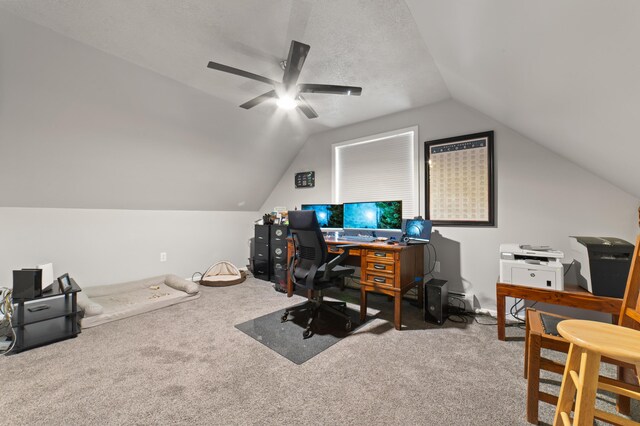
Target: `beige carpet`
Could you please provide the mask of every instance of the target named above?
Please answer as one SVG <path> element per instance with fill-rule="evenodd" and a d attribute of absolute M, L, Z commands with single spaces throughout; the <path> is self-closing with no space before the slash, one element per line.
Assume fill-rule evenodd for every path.
<path fill-rule="evenodd" d="M 289 298 L 273 290 L 269 283 L 251 278 L 238 286 L 219 288 L 202 288 L 202 297 L 190 303 L 181 304 L 86 330 L 77 338 L 0 359 L 0 424 L 84 425 L 109 424 L 195 424 L 234 425 L 308 424 L 323 425 L 524 425 L 525 381 L 522 377 L 523 342 L 498 342 L 494 326 L 447 324 L 443 327 L 427 325 L 421 320 L 419 310 L 406 302 L 404 307 L 406 330 L 399 332 L 392 328 L 392 304 L 385 297 L 371 296 L 371 307 L 382 310 L 380 316 L 302 365 L 296 365 L 238 330 L 234 325 L 298 302 L 300 297 Z M 542 403 L 541 418 L 548 423 L 552 418 L 552 407 Z M 357 302 L 357 292 L 342 293 Z M 508 334 L 523 333 L 511 327 Z"/>

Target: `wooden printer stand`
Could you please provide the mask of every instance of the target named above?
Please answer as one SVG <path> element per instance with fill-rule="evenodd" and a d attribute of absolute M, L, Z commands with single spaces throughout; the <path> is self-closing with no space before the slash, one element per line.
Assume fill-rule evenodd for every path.
<path fill-rule="evenodd" d="M 401 330 L 402 306 L 402 297 L 409 289 L 418 286 L 418 303 L 422 308 L 423 300 L 424 251 L 424 245 L 410 245 L 388 244 L 384 242 L 377 242 L 363 243 L 343 240 L 328 237 L 324 238 L 328 246 L 328 252 L 334 254 L 341 254 L 343 250 L 335 246 L 349 244 L 358 244 L 358 247 L 349 249 L 350 260 L 358 260 L 361 268 L 360 291 L 360 322 L 366 320 L 367 302 L 367 293 L 372 292 L 385 294 L 394 298 L 394 325 L 397 330 Z M 294 288 L 290 277 L 287 277 L 287 293 L 290 298 L 293 294 Z M 288 258 L 293 257 L 293 244 L 290 238 L 288 244 Z"/>
<path fill-rule="evenodd" d="M 594 295 L 583 289 L 576 284 L 565 283 L 565 287 L 563 291 L 554 290 L 545 288 L 538 288 L 515 284 L 502 283 L 498 282 L 496 286 L 497 312 L 497 332 L 499 340 L 505 340 L 505 325 L 506 297 L 510 297 L 551 304 L 597 311 L 613 315 L 615 321 L 621 309 L 622 303 L 622 299 Z"/>

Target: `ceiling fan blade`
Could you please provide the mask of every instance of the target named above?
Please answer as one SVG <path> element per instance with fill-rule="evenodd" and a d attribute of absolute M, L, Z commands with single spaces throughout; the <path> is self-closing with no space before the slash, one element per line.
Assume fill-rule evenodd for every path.
<path fill-rule="evenodd" d="M 275 85 L 277 82 L 271 79 L 239 69 L 210 61 L 208 64 L 208 68 L 209 68 L 229 73 L 251 79 L 266 83 L 268 84 Z"/>
<path fill-rule="evenodd" d="M 296 99 L 297 101 L 297 108 L 301 110 L 309 119 L 313 119 L 318 117 L 318 115 L 315 111 L 301 95 L 298 95 Z"/>
<path fill-rule="evenodd" d="M 277 96 L 275 90 L 271 90 L 271 91 L 265 93 L 240 105 L 240 107 L 245 109 L 249 109 L 261 103 L 270 99 L 278 97 Z"/>
<path fill-rule="evenodd" d="M 296 84 L 303 65 L 310 49 L 309 45 L 292 40 L 287 60 L 283 78 L 283 83 L 286 89 L 288 90 Z"/>
<path fill-rule="evenodd" d="M 298 84 L 298 91 L 301 93 L 309 93 L 332 94 L 341 95 L 356 96 L 360 96 L 362 92 L 362 88 L 353 86 L 330 85 L 320 84 Z"/>

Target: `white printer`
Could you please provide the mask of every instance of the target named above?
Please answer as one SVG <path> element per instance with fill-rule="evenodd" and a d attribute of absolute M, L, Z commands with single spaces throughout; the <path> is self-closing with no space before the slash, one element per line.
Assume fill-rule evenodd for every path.
<path fill-rule="evenodd" d="M 547 246 L 537 246 L 514 244 L 500 244 L 500 282 L 533 287 L 537 287 L 562 291 L 564 288 L 564 269 L 560 259 L 564 258 L 564 253 L 560 251 L 554 250 Z"/>

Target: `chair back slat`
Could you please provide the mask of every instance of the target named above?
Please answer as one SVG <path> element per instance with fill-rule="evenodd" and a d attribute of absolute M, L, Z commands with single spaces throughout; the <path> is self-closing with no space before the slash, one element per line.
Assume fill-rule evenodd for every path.
<path fill-rule="evenodd" d="M 312 282 L 315 275 L 315 271 L 322 265 L 326 263 L 328 252 L 327 246 L 321 231 L 315 212 L 312 210 L 297 210 L 288 212 L 289 224 L 289 230 L 291 234 L 296 252 L 296 260 L 291 271 L 291 278 L 294 284 L 301 286 L 306 286 L 308 282 Z"/>
<path fill-rule="evenodd" d="M 639 296 L 640 292 L 640 234 L 637 239 L 630 268 L 619 320 L 618 325 L 640 330 L 640 300 Z"/>

